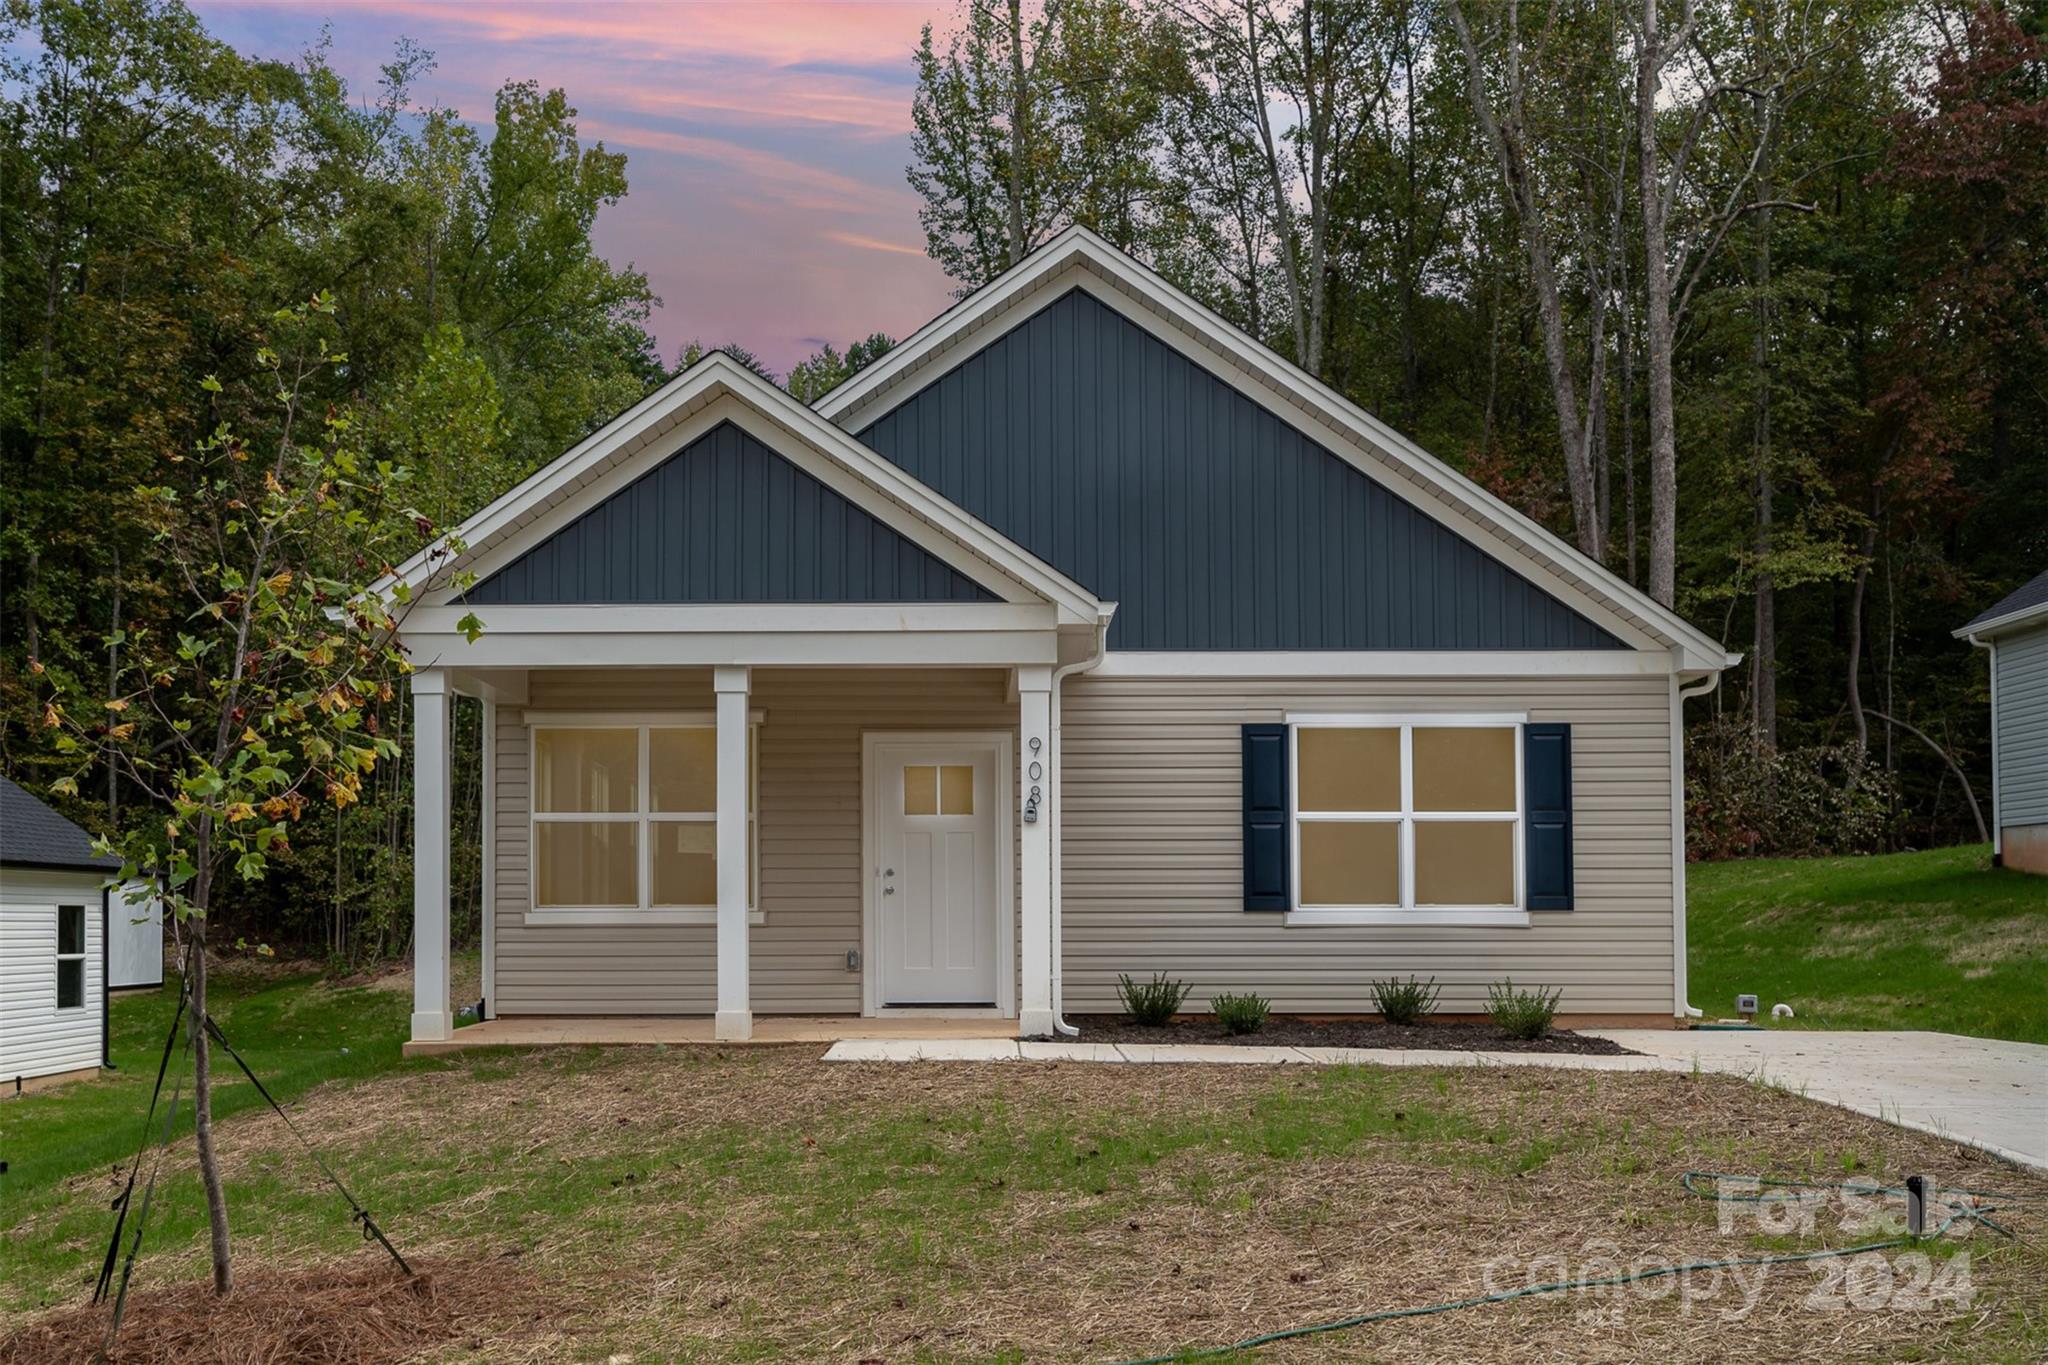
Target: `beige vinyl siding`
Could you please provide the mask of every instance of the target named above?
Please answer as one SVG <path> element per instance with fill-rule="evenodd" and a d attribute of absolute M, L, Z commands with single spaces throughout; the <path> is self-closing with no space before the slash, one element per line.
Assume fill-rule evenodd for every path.
<path fill-rule="evenodd" d="M 759 732 L 760 905 L 766 920 L 750 930 L 752 1007 L 759 1013 L 858 1013 L 862 1006 L 862 974 L 846 970 L 846 951 L 862 947 L 862 734 L 869 731 L 1016 730 L 1017 709 L 1000 670 L 756 669 L 749 704 L 767 714 Z M 528 732 L 525 709 L 500 706 L 497 725 L 496 1012 L 502 1014 L 702 1014 L 715 1009 L 715 929 L 708 925 L 528 925 Z M 537 671 L 530 676 L 529 708 L 547 710 L 711 710 L 714 704 L 709 670 Z"/>
<path fill-rule="evenodd" d="M 1656 678 L 1509 681 L 1458 679 L 1316 680 L 1140 679 L 1078 676 L 1065 684 L 1062 726 L 1064 997 L 1070 1014 L 1114 1009 L 1116 974 L 1165 971 L 1193 985 L 1189 1008 L 1201 1009 L 1215 991 L 1253 990 L 1270 997 L 1277 1011 L 1370 1012 L 1369 981 L 1394 975 L 1436 976 L 1446 1012 L 1481 1009 L 1487 983 L 1511 974 L 1519 985 L 1562 987 L 1564 1011 L 1591 1013 L 1667 1013 L 1673 1006 L 1672 824 L 1668 679 Z M 1532 913 L 1529 928 L 1288 926 L 1282 913 L 1242 910 L 1240 726 L 1315 710 L 1393 713 L 1526 711 L 1529 720 L 1572 723 L 1576 910 Z"/>
<path fill-rule="evenodd" d="M 2048 624 L 1996 638 L 1993 654 L 1997 703 L 1996 821 L 2007 829 L 2048 824 Z"/>

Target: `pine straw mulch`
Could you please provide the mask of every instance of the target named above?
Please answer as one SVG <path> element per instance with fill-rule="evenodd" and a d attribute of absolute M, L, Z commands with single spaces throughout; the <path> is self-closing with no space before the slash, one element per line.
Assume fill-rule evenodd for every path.
<path fill-rule="evenodd" d="M 470 1332 L 483 1359 L 788 1360 L 1116 1360 L 1383 1309 L 1431 1304 L 1525 1281 L 1754 1253 L 1753 1230 L 1729 1236 L 1677 1180 L 1688 1169 L 1896 1181 L 1909 1171 L 2019 1195 L 2018 1246 L 1973 1238 L 1972 1302 L 1918 1309 L 1815 1303 L 1832 1263 L 1751 1272 L 1755 1301 L 1722 1276 L 1686 1304 L 1677 1293 L 1592 1291 L 1384 1323 L 1264 1348 L 1257 1360 L 1625 1361 L 2033 1358 L 2048 1335 L 2048 1180 L 1944 1141 L 1727 1077 L 1467 1068 L 1406 1071 L 1057 1064 L 821 1065 L 814 1050 L 633 1049 L 468 1057 L 435 1070 L 318 1091 L 298 1108 L 340 1170 L 371 1169 L 402 1151 L 407 1180 L 460 1193 L 413 1201 L 387 1175 L 358 1190 L 408 1255 L 489 1267 L 494 1305 L 511 1266 L 575 1313 L 540 1327 L 514 1313 L 420 1344 L 425 1357 L 462 1356 Z M 272 1115 L 224 1123 L 221 1152 L 231 1179 L 287 1176 Z M 285 1226 L 237 1235 L 244 1268 L 291 1258 L 304 1231 Z M 1274 1115 L 1309 1115 L 1310 1140 L 1269 1148 L 1259 1136 Z M 153 1273 L 198 1279 L 205 1262 L 199 1246 L 164 1254 Z M 1827 1216 L 1820 1229 L 1831 1246 L 1870 1240 Z M 74 1193 L 97 1199 L 102 1176 L 79 1176 Z M 1347 1129 L 1342 1114 L 1371 1111 L 1373 1123 Z M 1208 1135 L 1175 1144 L 1190 1124 Z"/>
<path fill-rule="evenodd" d="M 1212 1017 L 1179 1018 L 1163 1025 L 1141 1025 L 1122 1015 L 1088 1015 L 1072 1019 L 1086 1042 L 1164 1044 L 1191 1043 L 1255 1046 L 1304 1046 L 1350 1048 L 1562 1053 L 1586 1055 L 1639 1055 L 1612 1040 L 1557 1027 L 1534 1039 L 1516 1039 L 1489 1022 L 1437 1018 L 1416 1025 L 1397 1025 L 1374 1019 L 1316 1019 L 1296 1017 L 1273 1017 L 1255 1034 L 1233 1035 Z"/>
<path fill-rule="evenodd" d="M 537 1288 L 501 1264 L 437 1260 L 415 1265 L 416 1276 L 408 1279 L 378 1251 L 345 1261 L 292 1271 L 262 1270 L 239 1271 L 234 1292 L 223 1299 L 212 1294 L 210 1281 L 138 1288 L 130 1294 L 109 1365 L 381 1365 L 410 1360 L 445 1346 L 481 1347 L 485 1338 L 506 1344 L 546 1323 L 561 1296 Z M 85 1362 L 97 1359 L 111 1319 L 111 1304 L 61 1309 L 0 1338 L 0 1365 Z"/>

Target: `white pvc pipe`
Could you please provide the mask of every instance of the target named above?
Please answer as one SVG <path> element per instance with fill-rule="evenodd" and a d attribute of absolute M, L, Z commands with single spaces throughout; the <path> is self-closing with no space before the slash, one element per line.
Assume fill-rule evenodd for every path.
<path fill-rule="evenodd" d="M 1691 687 L 1678 687 L 1674 676 L 1670 742 L 1672 763 L 1675 998 L 1687 1018 L 1702 1018 L 1703 1012 L 1689 1002 L 1686 917 L 1687 913 L 1683 747 L 1683 700 L 1704 695 L 1718 687 L 1722 672 L 1716 670 Z"/>
<path fill-rule="evenodd" d="M 1099 666 L 1106 655 L 1106 637 L 1110 622 L 1106 619 L 1097 623 L 1095 648 L 1090 657 L 1054 670 L 1051 680 L 1050 715 L 1051 759 L 1048 775 L 1048 818 L 1052 858 L 1051 910 L 1050 920 L 1052 1015 L 1055 1031 L 1067 1037 L 1078 1036 L 1079 1030 L 1063 1018 L 1063 892 L 1062 797 L 1064 754 L 1062 732 L 1062 682 L 1071 674 L 1089 671 Z"/>

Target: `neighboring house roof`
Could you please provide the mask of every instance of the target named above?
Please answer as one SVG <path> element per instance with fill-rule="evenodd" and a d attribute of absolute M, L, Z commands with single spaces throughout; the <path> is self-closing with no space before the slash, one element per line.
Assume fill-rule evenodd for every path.
<path fill-rule="evenodd" d="M 121 866 L 120 858 L 94 853 L 92 836 L 7 778 L 0 775 L 0 865 L 112 872 Z"/>
<path fill-rule="evenodd" d="M 433 549 L 421 551 L 373 587 L 387 594 L 401 581 L 421 590 L 429 574 L 441 585 L 456 568 L 500 569 L 588 511 L 593 492 L 655 469 L 678 452 L 665 435 L 717 402 L 758 437 L 768 434 L 777 454 L 808 462 L 808 472 L 867 513 L 885 516 L 905 538 L 1007 601 L 1042 601 L 1054 604 L 1070 619 L 1091 624 L 1109 619 L 1115 609 L 1064 574 L 915 480 L 808 407 L 723 353 L 715 351 L 466 521 L 453 534 L 466 548 L 454 562 L 437 562 Z"/>
<path fill-rule="evenodd" d="M 1980 635 L 1988 636 L 2037 620 L 2048 620 L 2048 572 L 2043 572 L 1997 602 L 1952 633 L 1958 638 Z"/>
<path fill-rule="evenodd" d="M 1513 569 L 1640 649 L 1675 649 L 1688 670 L 1713 671 L 1740 660 L 1712 637 L 1531 520 L 1089 231 L 1075 226 L 922 328 L 818 403 L 818 411 L 851 430 L 867 430 L 993 337 L 1078 287 L 1160 337 L 1238 390 L 1252 394 L 1362 472 L 1468 538 L 1483 537 Z"/>

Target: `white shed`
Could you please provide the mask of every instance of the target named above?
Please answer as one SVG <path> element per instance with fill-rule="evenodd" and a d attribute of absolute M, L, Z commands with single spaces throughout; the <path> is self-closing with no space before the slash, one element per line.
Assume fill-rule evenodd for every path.
<path fill-rule="evenodd" d="M 2002 599 L 1954 633 L 1989 651 L 1992 743 L 1992 789 L 1994 860 L 2004 866 L 2036 873 L 2048 873 L 2048 572 L 2044 572 Z"/>
<path fill-rule="evenodd" d="M 107 923 L 110 910 L 106 884 L 120 861 L 93 853 L 90 836 L 6 778 L 0 776 L 0 1085 L 13 1092 L 31 1082 L 93 1075 L 104 1061 L 106 1042 Z"/>
<path fill-rule="evenodd" d="M 162 987 L 165 979 L 164 927 L 161 897 L 149 881 L 138 879 L 113 889 L 110 894 L 108 933 L 108 986 L 115 991 Z"/>

